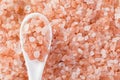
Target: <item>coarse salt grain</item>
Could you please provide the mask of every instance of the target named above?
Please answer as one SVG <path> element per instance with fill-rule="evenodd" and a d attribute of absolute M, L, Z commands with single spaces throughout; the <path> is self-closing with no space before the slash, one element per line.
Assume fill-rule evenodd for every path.
<path fill-rule="evenodd" d="M 97 35 L 96 34 L 94 31 L 90 36 L 93 38 Z"/>
<path fill-rule="evenodd" d="M 84 40 L 88 40 L 89 38 L 90 37 L 86 36 L 85 35 Z"/>
<path fill-rule="evenodd" d="M 18 65 L 17 61 L 15 59 L 14 61 L 14 65 Z"/>
<path fill-rule="evenodd" d="M 78 22 L 73 22 L 71 26 L 73 26 L 78 25 Z"/>
<path fill-rule="evenodd" d="M 39 58 L 40 54 L 40 52 L 39 51 L 35 51 L 34 53 L 34 57 L 37 58 Z"/>
<path fill-rule="evenodd" d="M 107 30 L 108 30 L 110 26 L 105 26 L 104 29 Z"/>
<path fill-rule="evenodd" d="M 97 0 L 96 10 L 100 10 L 101 8 L 102 2 L 104 1 L 100 0 Z"/>
<path fill-rule="evenodd" d="M 84 31 L 89 31 L 91 27 L 89 26 L 91 25 L 86 25 L 88 26 L 84 26 Z"/>
<path fill-rule="evenodd" d="M 115 19 L 119 19 L 120 17 L 120 7 L 117 7 L 115 10 Z"/>
<path fill-rule="evenodd" d="M 104 16 L 107 16 L 108 14 L 108 12 L 104 12 Z"/>
<path fill-rule="evenodd" d="M 108 7 L 104 8 L 104 11 L 110 11 L 110 9 L 111 8 Z"/>
<path fill-rule="evenodd" d="M 71 78 L 74 79 L 77 77 L 76 73 L 74 72 L 72 72 Z"/>
<path fill-rule="evenodd" d="M 76 74 L 79 75 L 81 71 L 80 68 L 77 68 L 76 70 Z"/>
<path fill-rule="evenodd" d="M 36 26 L 35 31 L 38 33 L 40 33 L 42 29 L 43 28 L 37 27 Z"/>
<path fill-rule="evenodd" d="M 2 15 L 3 14 L 3 10 L 0 9 L 0 15 Z"/>
<path fill-rule="evenodd" d="M 77 41 L 83 41 L 84 40 L 84 36 L 83 38 L 82 33 L 79 33 L 77 37 Z"/>
<path fill-rule="evenodd" d="M 65 70 L 68 71 L 69 71 L 69 67 L 65 67 Z"/>
<path fill-rule="evenodd" d="M 101 50 L 102 58 L 106 58 L 107 57 L 106 50 L 104 49 Z"/>
<path fill-rule="evenodd" d="M 117 42 L 119 39 L 120 41 L 120 37 L 116 37 L 112 39 L 112 42 Z"/>
<path fill-rule="evenodd" d="M 54 80 L 62 80 L 62 78 L 60 77 L 58 77 Z"/>
<path fill-rule="evenodd" d="M 87 41 L 84 45 L 84 46 L 87 50 L 89 47 L 89 43 Z"/>
<path fill-rule="evenodd" d="M 83 50 L 79 48 L 78 49 L 78 53 L 83 54 Z"/>
<path fill-rule="evenodd" d="M 62 75 L 62 79 L 65 79 L 67 76 L 66 75 Z"/>
<path fill-rule="evenodd" d="M 76 12 L 76 14 L 80 14 L 78 15 L 82 14 L 82 7 L 79 7 Z"/>
<path fill-rule="evenodd" d="M 94 0 L 84 0 L 84 2 L 86 2 L 88 4 L 93 4 L 94 2 Z"/>
<path fill-rule="evenodd" d="M 35 38 L 33 37 L 29 37 L 29 41 L 31 42 L 34 42 L 35 40 Z"/>
<path fill-rule="evenodd" d="M 107 62 L 107 66 L 110 67 L 113 65 L 113 60 L 108 60 Z"/>
<path fill-rule="evenodd" d="M 98 62 L 102 60 L 102 58 L 95 58 L 95 61 Z"/>
<path fill-rule="evenodd" d="M 83 75 L 82 75 L 79 77 L 83 80 L 85 80 L 85 76 Z"/>
<path fill-rule="evenodd" d="M 28 13 L 32 12 L 31 11 L 31 6 L 30 5 L 26 5 L 25 7 L 25 11 Z"/>
<path fill-rule="evenodd" d="M 114 64 L 118 64 L 118 60 L 116 58 L 114 61 L 113 59 Z"/>
<path fill-rule="evenodd" d="M 95 54 L 94 51 L 90 51 L 90 56 L 93 56 Z"/>

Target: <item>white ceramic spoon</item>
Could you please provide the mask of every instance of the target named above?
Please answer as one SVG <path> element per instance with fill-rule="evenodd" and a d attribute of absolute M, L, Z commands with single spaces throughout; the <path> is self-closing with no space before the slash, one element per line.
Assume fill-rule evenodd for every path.
<path fill-rule="evenodd" d="M 48 49 L 50 49 L 52 38 L 52 32 L 51 25 L 49 23 L 48 19 L 43 15 L 39 13 L 32 13 L 28 15 L 27 15 L 24 19 L 21 24 L 20 31 L 20 41 L 21 47 L 25 61 L 25 64 L 27 68 L 27 71 L 29 80 L 41 80 L 43 71 L 45 66 L 48 55 L 46 56 L 44 61 L 42 62 L 38 60 L 30 60 L 28 55 L 27 54 L 27 53 L 24 48 L 24 42 L 23 33 L 24 29 L 26 29 L 24 25 L 25 25 L 28 20 L 31 19 L 36 16 L 41 19 L 45 22 L 45 26 L 43 27 L 46 27 L 47 31 L 48 29 L 50 33 L 49 36 L 50 36 Z"/>

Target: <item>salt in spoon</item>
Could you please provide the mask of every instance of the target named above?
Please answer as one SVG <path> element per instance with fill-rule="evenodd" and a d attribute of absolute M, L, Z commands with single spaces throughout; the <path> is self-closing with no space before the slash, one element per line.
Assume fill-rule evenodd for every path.
<path fill-rule="evenodd" d="M 20 28 L 20 41 L 21 47 L 25 61 L 25 64 L 27 68 L 27 71 L 29 80 L 41 80 L 43 72 L 46 62 L 48 56 L 48 52 L 50 49 L 52 38 L 52 32 L 51 25 L 49 23 L 48 19 L 43 15 L 39 13 L 32 13 L 28 15 L 27 15 L 22 22 Z M 30 26 L 25 24 L 29 21 L 29 19 L 35 18 L 33 17 L 39 17 L 37 18 L 43 20 L 43 21 L 45 24 L 44 29 L 41 29 L 41 34 L 42 32 L 45 36 L 47 33 L 48 38 L 49 42 L 48 40 L 48 45 L 46 45 L 48 50 L 46 55 L 43 56 L 45 56 L 43 60 L 43 61 L 37 59 L 33 59 L 31 60 L 28 54 L 29 54 L 24 48 L 25 44 L 24 46 L 25 42 L 25 40 L 23 36 L 24 34 L 29 33 L 29 29 L 28 31 L 29 27 Z M 32 39 L 31 37 L 31 40 L 34 40 L 34 38 Z M 38 56 L 37 53 L 36 56 Z"/>

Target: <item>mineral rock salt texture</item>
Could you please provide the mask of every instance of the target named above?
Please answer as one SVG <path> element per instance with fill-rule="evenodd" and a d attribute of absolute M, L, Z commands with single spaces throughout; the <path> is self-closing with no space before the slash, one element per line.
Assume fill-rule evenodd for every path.
<path fill-rule="evenodd" d="M 34 12 L 38 12 L 46 16 L 50 22 L 55 21 L 53 20 L 58 20 L 58 23 L 53 26 L 52 27 L 53 38 L 50 52 L 45 68 L 42 80 L 120 80 L 120 24 L 120 0 L 0 0 L 0 80 L 28 80 L 26 67 L 25 66 L 25 62 L 21 50 L 19 38 L 19 31 L 21 23 L 25 16 L 29 14 Z M 35 40 L 33 36 L 29 37 L 29 41 L 34 42 Z M 37 57 L 38 51 L 33 55 Z M 39 28 L 35 30 L 39 32 Z"/>

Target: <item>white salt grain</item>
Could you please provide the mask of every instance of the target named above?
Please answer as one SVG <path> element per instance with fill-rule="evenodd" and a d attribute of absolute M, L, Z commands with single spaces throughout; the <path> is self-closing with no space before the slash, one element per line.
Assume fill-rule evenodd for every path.
<path fill-rule="evenodd" d="M 90 51 L 90 56 L 93 56 L 95 53 L 92 51 Z"/>
<path fill-rule="evenodd" d="M 107 62 L 107 66 L 110 67 L 113 65 L 113 60 L 108 60 Z"/>
<path fill-rule="evenodd" d="M 40 52 L 39 51 L 35 51 L 34 53 L 34 57 L 37 58 L 39 58 L 40 54 Z"/>
<path fill-rule="evenodd" d="M 84 0 L 84 2 L 86 2 L 88 4 L 94 4 L 94 0 Z"/>
<path fill-rule="evenodd" d="M 118 60 L 114 59 L 116 60 L 113 60 L 114 64 L 118 64 Z"/>
<path fill-rule="evenodd" d="M 104 29 L 107 30 L 109 29 L 109 26 L 105 26 Z"/>
<path fill-rule="evenodd" d="M 106 58 L 107 57 L 106 52 L 106 50 L 104 49 L 101 50 L 102 58 Z"/>
<path fill-rule="evenodd" d="M 95 58 L 95 61 L 98 62 L 102 60 L 102 58 Z"/>
<path fill-rule="evenodd" d="M 92 38 L 93 36 L 93 39 L 96 35 L 96 33 L 94 31 L 91 35 Z"/>
<path fill-rule="evenodd" d="M 83 38 L 82 33 L 79 33 L 77 36 L 77 41 L 83 41 L 84 40 L 84 36 Z"/>
<path fill-rule="evenodd" d="M 84 40 L 88 40 L 88 38 L 90 37 L 86 36 L 85 35 Z"/>
<path fill-rule="evenodd" d="M 82 75 L 79 77 L 83 80 L 85 80 L 85 76 L 83 75 Z"/>
<path fill-rule="evenodd" d="M 32 12 L 31 11 L 31 6 L 30 5 L 26 5 L 25 7 L 25 11 L 28 13 Z"/>
<path fill-rule="evenodd" d="M 117 42 L 119 39 L 120 41 L 120 37 L 116 37 L 112 39 L 112 42 Z"/>
<path fill-rule="evenodd" d="M 84 31 L 89 31 L 91 27 L 88 25 L 86 26 L 84 26 Z"/>
<path fill-rule="evenodd" d="M 117 7 L 115 10 L 115 19 L 119 19 L 120 17 L 120 7 Z"/>
<path fill-rule="evenodd" d="M 78 49 L 78 53 L 83 54 L 83 50 L 79 48 Z"/>
<path fill-rule="evenodd" d="M 34 42 L 35 40 L 35 38 L 33 37 L 29 37 L 29 41 L 31 42 Z"/>

